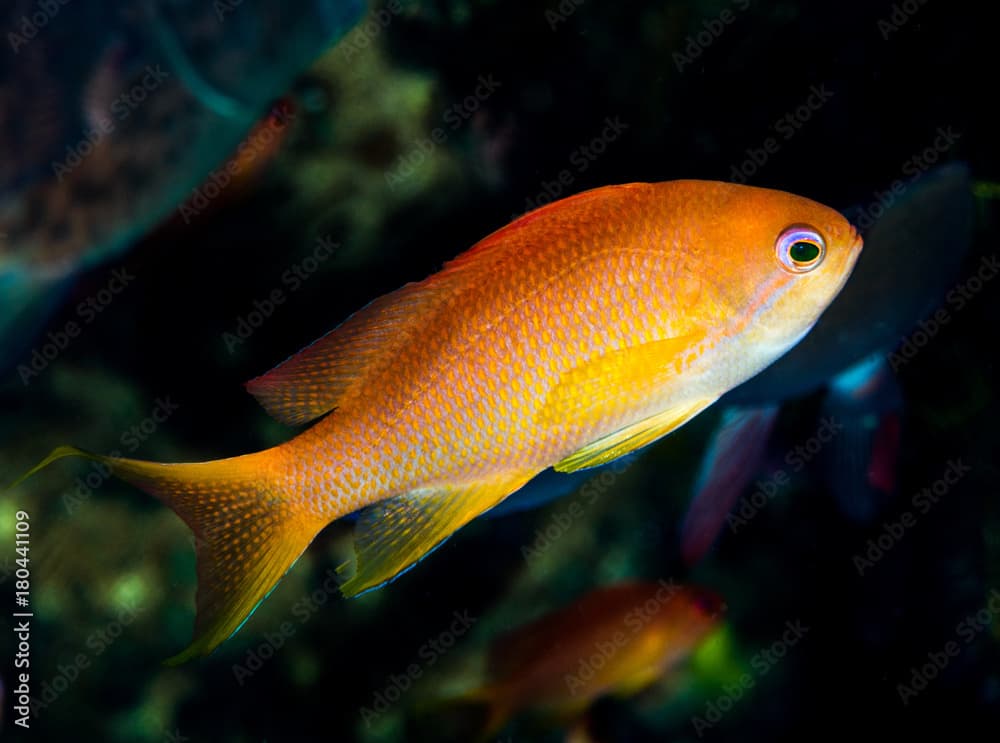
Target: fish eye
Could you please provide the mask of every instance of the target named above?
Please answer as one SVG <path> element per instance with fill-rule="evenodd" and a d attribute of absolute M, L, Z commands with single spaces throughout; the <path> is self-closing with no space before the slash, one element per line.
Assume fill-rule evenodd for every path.
<path fill-rule="evenodd" d="M 776 250 L 778 258 L 784 268 L 794 273 L 803 273 L 811 271 L 821 264 L 825 255 L 825 241 L 818 231 L 806 225 L 792 225 L 784 230 L 779 236 L 776 243 Z"/>

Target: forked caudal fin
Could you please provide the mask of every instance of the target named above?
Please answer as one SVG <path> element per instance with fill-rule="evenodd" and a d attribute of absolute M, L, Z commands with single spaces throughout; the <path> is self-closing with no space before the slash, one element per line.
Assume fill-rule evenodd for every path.
<path fill-rule="evenodd" d="M 179 515 L 195 534 L 198 582 L 194 639 L 189 647 L 166 663 L 174 665 L 208 653 L 239 629 L 298 558 L 325 523 L 294 494 L 284 491 L 277 476 L 279 457 L 276 450 L 202 463 L 166 464 L 101 456 L 63 445 L 14 483 L 11 488 L 57 459 L 77 455 L 105 464 L 113 474 L 159 498 Z"/>

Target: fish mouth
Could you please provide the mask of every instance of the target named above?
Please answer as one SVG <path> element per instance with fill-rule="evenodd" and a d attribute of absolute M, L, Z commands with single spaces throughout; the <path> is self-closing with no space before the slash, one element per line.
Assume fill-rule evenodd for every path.
<path fill-rule="evenodd" d="M 844 277 L 844 282 L 856 266 L 856 265 L 864 244 L 864 239 L 857 229 L 852 224 L 850 227 L 850 234 L 848 240 L 848 247 L 846 261 L 847 276 Z"/>
<path fill-rule="evenodd" d="M 862 236 L 854 226 L 850 224 L 850 232 L 847 252 L 843 263 L 843 267 L 840 273 L 840 279 L 832 295 L 834 299 L 844 287 L 854 270 L 863 247 L 864 241 Z"/>
<path fill-rule="evenodd" d="M 862 250 L 864 242 L 863 238 L 856 228 L 852 224 L 851 228 L 850 247 L 851 254 L 856 256 Z"/>

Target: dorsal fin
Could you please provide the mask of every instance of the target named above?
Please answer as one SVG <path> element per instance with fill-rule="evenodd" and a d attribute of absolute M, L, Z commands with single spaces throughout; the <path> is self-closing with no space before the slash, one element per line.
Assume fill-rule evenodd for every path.
<path fill-rule="evenodd" d="M 366 381 L 391 364 L 398 351 L 416 339 L 420 331 L 466 290 L 489 281 L 492 270 L 516 246 L 523 248 L 544 235 L 544 230 L 535 235 L 533 228 L 540 218 L 556 209 L 576 208 L 627 187 L 620 186 L 588 191 L 531 212 L 488 236 L 444 266 L 442 270 L 422 281 L 408 284 L 373 301 L 352 315 L 339 326 L 268 372 L 245 384 L 248 390 L 273 417 L 287 424 L 303 424 L 349 402 L 363 389 Z"/>
<path fill-rule="evenodd" d="M 435 291 L 425 282 L 408 284 L 375 300 L 351 316 L 336 328 L 263 375 L 248 382 L 245 387 L 273 417 L 287 424 L 302 424 L 323 415 L 352 397 L 370 375 L 392 359 L 392 351 L 410 342 L 420 325 L 449 299 L 447 291 Z"/>
<path fill-rule="evenodd" d="M 443 270 L 420 282 L 413 282 L 376 299 L 347 318 L 344 322 L 267 373 L 248 382 L 245 387 L 271 415 L 282 422 L 295 425 L 305 423 L 349 402 L 363 389 L 365 382 L 393 361 L 397 352 L 416 339 L 417 334 L 470 285 L 476 274 L 475 269 L 495 258 L 498 251 L 486 252 L 484 242 L 445 266 Z"/>

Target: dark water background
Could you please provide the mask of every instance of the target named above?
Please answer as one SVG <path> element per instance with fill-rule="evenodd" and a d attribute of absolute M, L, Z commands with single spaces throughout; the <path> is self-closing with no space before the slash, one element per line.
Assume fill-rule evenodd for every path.
<path fill-rule="evenodd" d="M 892 29 L 892 2 L 794 3 L 606 2 L 587 0 L 556 22 L 557 3 L 406 2 L 351 60 L 312 69 L 299 87 L 320 98 L 255 189 L 238 201 L 162 227 L 127 252 L 82 274 L 46 327 L 58 331 L 123 267 L 134 279 L 44 372 L 24 386 L 13 369 L 0 382 L 0 428 L 5 480 L 64 440 L 103 452 L 135 440 L 139 457 L 169 460 L 206 459 L 252 451 L 284 439 L 291 431 L 269 421 L 240 385 L 320 335 L 375 296 L 422 276 L 541 199 L 613 183 L 694 177 L 732 180 L 743 166 L 747 182 L 792 191 L 832 205 L 872 204 L 894 179 L 908 180 L 943 131 L 953 133 L 933 159 L 966 161 L 978 181 L 998 180 L 995 56 L 979 9 L 929 0 Z M 703 734 L 714 740 L 802 740 L 818 735 L 905 738 L 938 723 L 991 736 L 1000 715 L 999 618 L 993 614 L 968 643 L 959 625 L 1000 589 L 996 334 L 1000 294 L 989 281 L 959 310 L 946 304 L 952 319 L 898 374 L 906 402 L 897 496 L 869 527 L 842 517 L 818 472 L 809 470 L 691 572 L 679 560 L 676 532 L 715 412 L 709 412 L 641 458 L 536 561 L 522 556 L 565 504 L 473 524 L 391 588 L 350 603 L 322 590 L 325 574 L 343 558 L 349 525 L 332 525 L 240 633 L 206 660 L 173 670 L 158 664 L 189 640 L 195 566 L 186 530 L 161 505 L 116 481 L 66 500 L 85 464 L 54 467 L 18 496 L 32 515 L 34 618 L 33 679 L 55 684 L 81 652 L 89 663 L 37 716 L 28 735 L 11 727 L 11 638 L 0 640 L 4 737 L 157 741 L 416 740 L 404 721 L 421 698 L 464 678 L 463 662 L 495 634 L 600 584 L 627 577 L 688 579 L 716 587 L 730 602 L 731 665 L 755 674 L 755 686 Z M 708 676 L 677 700 L 648 708 L 625 701 L 601 702 L 593 726 L 606 741 L 696 740 L 692 719 L 722 697 L 727 678 Z M 912 497 L 942 476 L 953 459 L 971 469 L 861 577 L 852 559 L 915 507 Z M 787 405 L 778 421 L 776 458 L 814 433 L 820 400 L 814 395 Z M 959 280 L 997 252 L 995 202 L 979 200 L 977 233 Z M 809 626 L 808 635 L 763 675 L 747 661 L 797 619 Z M 951 640 L 962 648 L 915 699 L 904 705 L 898 687 Z M 421 649 L 450 626 L 456 610 L 479 619 L 430 665 Z M 256 661 L 285 621 L 294 631 L 256 671 Z M 141 427 L 160 399 L 178 406 L 164 421 Z M 507 730 L 512 740 L 560 740 L 526 727 Z M 284 298 L 267 317 L 249 317 L 276 289 Z M 410 689 L 393 681 L 413 662 L 422 670 Z M 4 610 L 13 604 L 9 574 L 0 588 Z M 321 237 L 339 246 L 313 263 Z M 237 342 L 242 320 L 260 325 Z M 426 147 L 435 127 L 444 130 L 443 142 Z"/>

